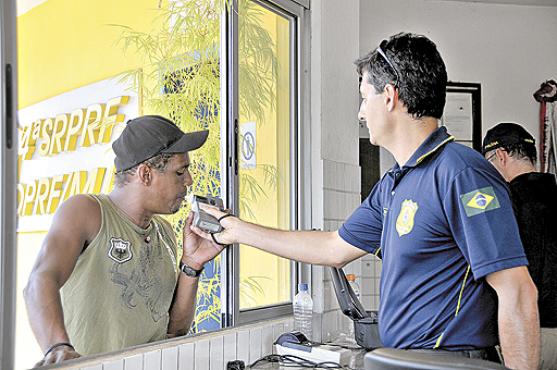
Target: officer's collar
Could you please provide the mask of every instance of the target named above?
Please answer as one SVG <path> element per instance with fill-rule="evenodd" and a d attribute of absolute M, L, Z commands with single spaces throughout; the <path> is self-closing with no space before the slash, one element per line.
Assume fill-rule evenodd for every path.
<path fill-rule="evenodd" d="M 430 135 L 418 148 L 412 155 L 403 168 L 410 168 L 415 167 L 428 157 L 435 153 L 446 144 L 454 140 L 454 137 L 447 133 L 446 127 L 441 126 L 432 133 Z M 399 168 L 397 163 L 393 169 Z"/>

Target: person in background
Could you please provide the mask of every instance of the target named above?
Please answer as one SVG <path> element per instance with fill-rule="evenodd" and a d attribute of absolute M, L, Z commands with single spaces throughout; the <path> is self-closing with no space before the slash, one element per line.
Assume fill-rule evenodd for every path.
<path fill-rule="evenodd" d="M 120 137 L 113 144 L 116 171 L 115 186 L 111 194 L 91 195 L 77 195 L 68 199 L 57 210 L 29 278 L 24 294 L 31 327 L 44 353 L 44 357 L 36 366 L 41 366 L 87 355 L 116 350 L 187 333 L 195 313 L 195 302 L 199 276 L 204 264 L 219 254 L 223 248 L 191 232 L 192 215 L 188 216 L 183 232 L 183 253 L 181 261 L 177 261 L 177 243 L 171 226 L 160 214 L 174 214 L 179 210 L 193 181 L 189 172 L 190 160 L 188 153 L 202 146 L 208 137 L 208 131 L 184 133 L 171 120 L 158 116 L 142 116 L 128 122 Z"/>
<path fill-rule="evenodd" d="M 537 369 L 539 357 L 539 326 L 536 288 L 527 270 L 527 262 L 505 182 L 493 167 L 476 151 L 454 142 L 454 138 L 439 123 L 445 106 L 447 78 L 445 65 L 434 43 L 425 36 L 403 33 L 391 37 L 355 63 L 361 79 L 360 90 L 362 100 L 358 117 L 368 126 L 371 144 L 383 147 L 393 155 L 396 162 L 338 231 L 325 232 L 303 231 L 280 231 L 246 222 L 234 216 L 222 219 L 223 232 L 209 235 L 194 227 L 196 234 L 223 244 L 240 243 L 250 245 L 283 257 L 308 263 L 340 267 L 368 253 L 382 253 L 379 323 L 381 340 L 386 347 L 442 353 L 499 361 L 494 348 L 500 341 L 506 366 L 517 369 Z M 206 207 L 213 216 L 222 217 L 224 213 Z"/>
<path fill-rule="evenodd" d="M 511 198 L 522 241 L 529 264 L 528 269 L 538 290 L 538 302 L 541 331 L 541 369 L 557 369 L 557 186 L 554 174 L 537 172 L 535 167 L 537 158 L 535 140 L 521 125 L 514 123 L 500 123 L 488 130 L 483 142 L 482 151 L 485 157 L 499 172 L 509 184 Z"/>

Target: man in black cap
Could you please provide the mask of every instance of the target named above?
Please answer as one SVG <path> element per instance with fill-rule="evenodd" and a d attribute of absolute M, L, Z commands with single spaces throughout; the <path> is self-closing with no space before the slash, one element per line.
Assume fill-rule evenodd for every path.
<path fill-rule="evenodd" d="M 115 186 L 111 194 L 89 195 L 77 195 L 69 199 L 58 208 L 38 256 L 24 293 L 32 329 L 45 355 L 37 365 L 44 365 L 95 353 L 111 351 L 187 333 L 194 315 L 198 279 L 204 264 L 220 253 L 222 247 L 201 238 L 191 232 L 192 215 L 188 216 L 183 232 L 183 255 L 178 264 L 176 240 L 171 225 L 159 215 L 176 213 L 179 209 L 193 180 L 188 170 L 190 163 L 188 152 L 201 148 L 208 136 L 208 131 L 184 133 L 171 120 L 158 116 L 142 116 L 128 122 L 120 137 L 113 143 L 116 171 Z"/>
<path fill-rule="evenodd" d="M 531 276 L 538 289 L 538 304 L 542 338 L 541 369 L 557 369 L 557 299 L 557 186 L 554 174 L 536 172 L 536 150 L 534 138 L 521 126 L 515 123 L 500 123 L 487 132 L 483 142 L 482 151 L 485 157 L 500 173 L 509 184 L 513 208 L 518 224 L 521 238 L 529 264 L 528 268 Z"/>

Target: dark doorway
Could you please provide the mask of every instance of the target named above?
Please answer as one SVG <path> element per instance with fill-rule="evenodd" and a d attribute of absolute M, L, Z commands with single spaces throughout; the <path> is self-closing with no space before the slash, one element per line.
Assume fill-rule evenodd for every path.
<path fill-rule="evenodd" d="M 379 154 L 379 147 L 371 144 L 368 138 L 359 138 L 359 164 L 361 168 L 361 187 L 360 192 L 362 201 L 367 197 L 375 184 L 379 181 L 380 177 Z"/>

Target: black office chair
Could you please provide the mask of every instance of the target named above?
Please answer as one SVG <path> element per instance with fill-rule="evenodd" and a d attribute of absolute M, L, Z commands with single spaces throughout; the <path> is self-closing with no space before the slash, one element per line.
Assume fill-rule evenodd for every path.
<path fill-rule="evenodd" d="M 504 366 L 494 362 L 478 359 L 473 359 L 445 354 L 441 354 L 423 353 L 390 348 L 380 348 L 367 353 L 364 358 L 364 370 L 456 370 L 460 369 L 479 370 L 500 370 L 509 369 Z"/>

